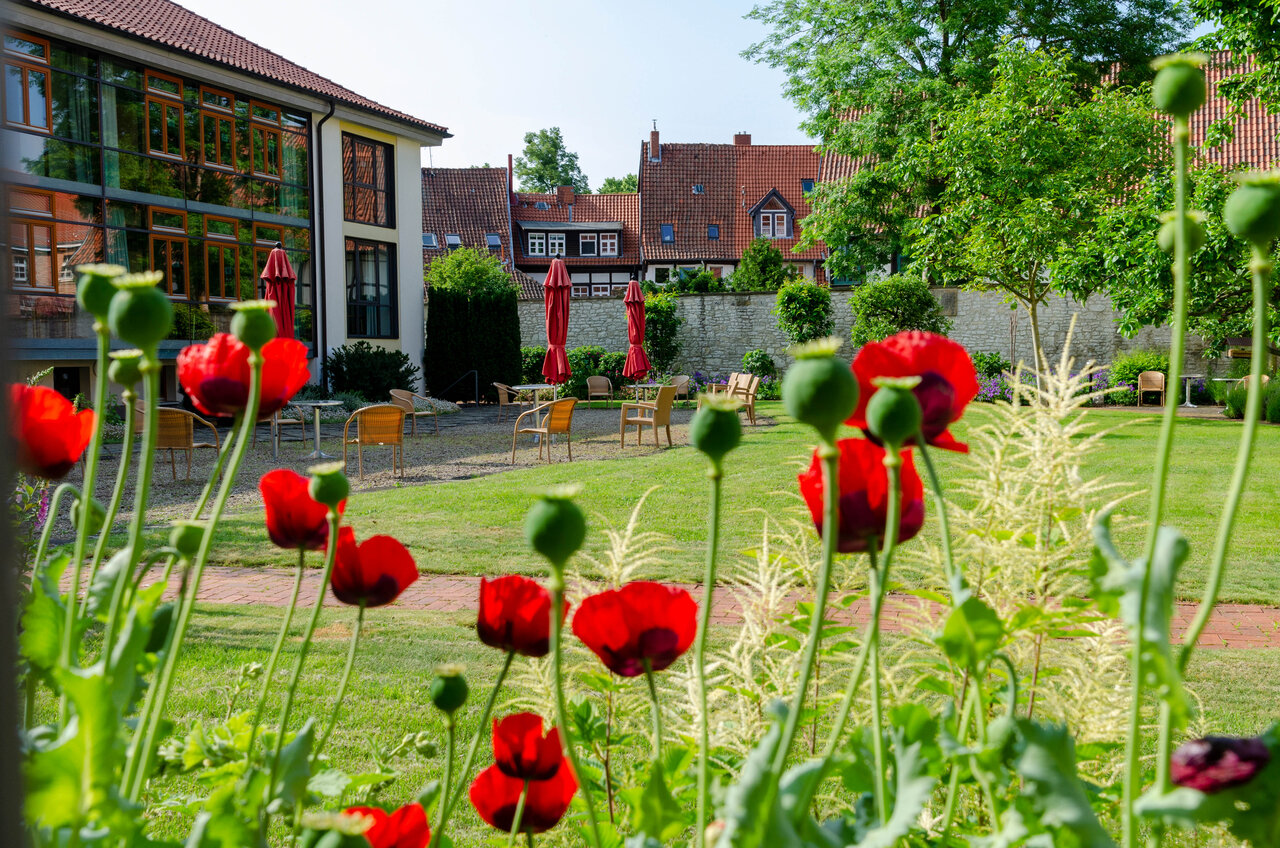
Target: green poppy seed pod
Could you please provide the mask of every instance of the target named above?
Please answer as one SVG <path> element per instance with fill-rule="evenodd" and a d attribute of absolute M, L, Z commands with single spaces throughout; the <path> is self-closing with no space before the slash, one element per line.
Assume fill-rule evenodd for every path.
<path fill-rule="evenodd" d="M 173 320 L 173 306 L 166 294 L 156 286 L 163 280 L 163 274 L 158 271 L 120 276 L 115 283 L 117 290 L 111 299 L 107 316 L 109 328 L 116 336 L 144 351 L 153 351 L 158 343 L 169 335 Z"/>
<path fill-rule="evenodd" d="M 310 467 L 309 495 L 317 502 L 334 509 L 348 497 L 350 490 L 349 482 L 345 474 L 344 463 L 327 463 Z"/>
<path fill-rule="evenodd" d="M 922 409 L 911 388 L 920 381 L 918 377 L 902 379 L 877 378 L 872 382 L 879 387 L 869 398 L 866 408 L 866 421 L 870 433 L 895 452 L 919 434 L 922 418 Z"/>
<path fill-rule="evenodd" d="M 275 302 L 268 300 L 238 302 L 231 307 L 234 313 L 230 326 L 233 335 L 252 350 L 259 351 L 277 335 L 277 327 L 269 310 L 275 306 Z"/>
<path fill-rule="evenodd" d="M 577 487 L 563 487 L 541 496 L 528 511 L 525 522 L 525 538 L 530 547 L 547 559 L 557 570 L 562 569 L 569 559 L 582 545 L 586 532 L 586 521 L 582 511 L 572 499 L 577 492 Z"/>
<path fill-rule="evenodd" d="M 1202 106 L 1206 98 L 1206 84 L 1202 69 L 1205 59 L 1202 54 L 1180 54 L 1158 58 L 1153 64 L 1158 70 L 1152 85 L 1152 100 L 1157 110 L 1177 117 L 1186 118 Z"/>
<path fill-rule="evenodd" d="M 126 273 L 126 269 L 118 265 L 98 264 L 79 265 L 76 270 L 79 275 L 76 298 L 80 306 L 100 321 L 107 317 L 112 299 L 116 291 L 115 280 Z"/>
<path fill-rule="evenodd" d="M 142 377 L 141 366 L 143 352 L 136 349 L 113 351 L 109 355 L 111 361 L 108 367 L 108 376 L 110 380 L 125 388 L 133 388 L 139 383 Z"/>
<path fill-rule="evenodd" d="M 451 717 L 467 700 L 469 690 L 463 674 L 464 667 L 454 664 L 448 664 L 438 668 L 429 688 L 429 696 L 434 706 Z"/>
<path fill-rule="evenodd" d="M 834 356 L 841 342 L 833 337 L 797 347 L 791 353 L 798 359 L 788 370 L 782 382 L 782 396 L 787 412 L 797 420 L 814 427 L 826 442 L 833 442 L 839 426 L 854 412 L 858 402 L 858 384 L 849 365 Z"/>
<path fill-rule="evenodd" d="M 1224 206 L 1223 216 L 1229 230 L 1235 235 L 1264 250 L 1280 235 L 1280 179 L 1275 171 L 1247 175 L 1241 179 L 1241 183 L 1228 198 Z"/>
<path fill-rule="evenodd" d="M 178 551 L 181 556 L 187 559 L 193 559 L 197 554 L 203 541 L 206 526 L 204 522 L 187 520 L 172 521 L 172 528 L 169 539 L 169 545 Z"/>
<path fill-rule="evenodd" d="M 106 511 L 102 504 L 96 498 L 90 498 L 88 502 L 89 506 L 88 526 L 87 531 L 80 527 L 81 517 L 81 506 L 78 499 L 75 508 L 72 513 L 73 526 L 77 532 L 85 532 L 89 535 L 97 535 L 105 523 Z"/>
<path fill-rule="evenodd" d="M 723 457 L 738 446 L 741 440 L 742 429 L 737 410 L 738 404 L 732 400 L 711 396 L 704 396 L 701 407 L 697 411 L 690 424 L 689 437 L 692 446 L 707 456 L 714 466 L 719 467 Z"/>
<path fill-rule="evenodd" d="M 1204 213 L 1194 210 L 1186 214 L 1187 222 L 1187 235 L 1188 239 L 1187 248 L 1188 256 L 1198 252 L 1204 245 L 1206 241 L 1206 235 L 1203 223 L 1205 219 Z M 1177 213 L 1168 213 L 1161 216 L 1162 224 L 1157 236 L 1158 246 L 1165 252 L 1170 254 L 1174 253 L 1177 228 Z"/>

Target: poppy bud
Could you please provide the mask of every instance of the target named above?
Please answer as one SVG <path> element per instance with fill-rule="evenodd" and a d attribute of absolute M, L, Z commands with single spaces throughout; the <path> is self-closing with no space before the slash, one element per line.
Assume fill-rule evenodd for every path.
<path fill-rule="evenodd" d="M 175 602 L 166 602 L 157 607 L 152 617 L 151 628 L 145 647 L 145 653 L 157 653 L 164 648 L 173 625 Z"/>
<path fill-rule="evenodd" d="M 571 498 L 578 492 L 578 487 L 562 487 L 545 494 L 530 508 L 525 521 L 525 538 L 530 547 L 547 559 L 558 571 L 568 560 L 581 546 L 585 538 L 586 530 L 585 515 Z"/>
<path fill-rule="evenodd" d="M 127 389 L 132 389 L 141 381 L 142 375 L 141 369 L 142 351 L 135 349 L 126 349 L 112 352 L 108 355 L 112 360 L 108 367 L 108 376 L 113 382 Z"/>
<path fill-rule="evenodd" d="M 117 289 L 110 302 L 108 313 L 108 323 L 112 332 L 118 337 L 145 351 L 152 351 L 158 343 L 169 335 L 173 320 L 173 306 L 166 294 L 156 286 L 165 278 L 160 271 L 124 275 L 116 279 L 115 285 Z"/>
<path fill-rule="evenodd" d="M 206 527 L 202 521 L 179 520 L 172 522 L 173 528 L 170 533 L 169 542 L 170 546 L 177 550 L 182 557 L 190 559 L 196 556 L 202 543 Z"/>
<path fill-rule="evenodd" d="M 1203 54 L 1193 53 L 1160 57 L 1151 64 L 1158 70 L 1152 85 L 1152 101 L 1159 111 L 1178 117 L 1185 118 L 1200 108 L 1206 100 L 1206 83 L 1201 67 L 1207 59 Z"/>
<path fill-rule="evenodd" d="M 1210 794 L 1246 783 L 1270 763 L 1271 753 L 1265 742 L 1259 738 L 1209 736 L 1184 743 L 1172 754 L 1170 762 L 1170 776 L 1174 784 Z"/>
<path fill-rule="evenodd" d="M 709 395 L 702 398 L 702 404 L 691 421 L 689 432 L 690 444 L 709 458 L 713 465 L 718 468 L 724 456 L 738 446 L 741 440 L 741 424 L 737 413 L 738 403 L 730 399 Z"/>
<path fill-rule="evenodd" d="M 102 504 L 95 498 L 90 498 L 88 503 L 89 507 L 88 526 L 87 530 L 80 526 L 81 516 L 81 505 L 78 499 L 72 514 L 73 525 L 77 533 L 84 532 L 88 535 L 95 535 L 102 529 L 106 516 L 106 511 Z"/>
<path fill-rule="evenodd" d="M 878 389 L 868 401 L 866 408 L 866 421 L 870 433 L 895 452 L 919 433 L 922 420 L 921 406 L 912 389 L 920 383 L 920 378 L 881 378 L 873 380 Z"/>
<path fill-rule="evenodd" d="M 114 283 L 115 279 L 126 273 L 126 269 L 118 265 L 100 264 L 79 265 L 76 269 L 79 275 L 76 298 L 81 307 L 99 320 L 107 318 L 111 301 L 117 289 Z"/>
<path fill-rule="evenodd" d="M 1189 256 L 1200 250 L 1205 244 L 1206 236 L 1203 224 L 1205 217 L 1203 212 L 1194 210 L 1187 213 L 1186 217 L 1187 231 L 1187 252 Z M 1177 228 L 1177 212 L 1160 216 L 1163 224 L 1157 234 L 1157 242 L 1162 251 L 1172 254 L 1175 248 Z"/>
<path fill-rule="evenodd" d="M 1255 246 L 1264 249 L 1280 235 L 1280 176 L 1275 172 L 1246 174 L 1241 180 L 1241 184 L 1228 198 L 1224 206 L 1223 218 L 1231 232 Z"/>
<path fill-rule="evenodd" d="M 841 342 L 837 338 L 830 337 L 793 348 L 792 353 L 797 360 L 787 371 L 782 384 L 782 396 L 787 412 L 796 419 L 815 428 L 825 441 L 833 442 L 838 428 L 856 409 L 859 394 L 857 381 L 848 364 L 834 358 Z"/>
<path fill-rule="evenodd" d="M 309 494 L 314 501 L 337 510 L 350 492 L 349 482 L 345 475 L 344 465 L 340 463 L 325 463 L 310 468 Z"/>
<path fill-rule="evenodd" d="M 434 706 L 451 717 L 466 702 L 469 692 L 463 673 L 464 669 L 461 665 L 447 664 L 439 667 L 429 687 L 429 696 Z"/>
<path fill-rule="evenodd" d="M 233 304 L 231 308 L 235 313 L 231 321 L 230 328 L 233 335 L 253 351 L 260 351 L 264 345 L 276 337 L 277 327 L 268 310 L 276 305 L 272 300 L 255 300 Z"/>

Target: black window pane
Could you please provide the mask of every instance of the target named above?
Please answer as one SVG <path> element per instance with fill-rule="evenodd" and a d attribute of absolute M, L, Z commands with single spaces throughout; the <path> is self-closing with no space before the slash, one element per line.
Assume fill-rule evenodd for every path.
<path fill-rule="evenodd" d="M 24 123 L 23 71 L 19 66 L 5 65 L 5 76 L 6 120 L 11 123 L 19 124 Z"/>

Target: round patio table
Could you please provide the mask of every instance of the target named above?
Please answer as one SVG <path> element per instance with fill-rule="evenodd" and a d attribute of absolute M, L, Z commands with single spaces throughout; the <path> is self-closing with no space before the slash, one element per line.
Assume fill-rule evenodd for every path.
<path fill-rule="evenodd" d="M 1180 376 L 1185 386 L 1185 401 L 1180 406 L 1186 408 L 1197 408 L 1197 406 L 1191 402 L 1191 381 L 1197 379 L 1203 379 L 1204 375 L 1188 374 L 1184 374 Z"/>
<path fill-rule="evenodd" d="M 322 408 L 329 408 L 343 405 L 343 401 L 331 400 L 323 400 L 319 401 L 295 401 L 290 404 L 301 409 L 311 408 L 314 413 L 314 449 L 312 453 L 305 455 L 303 459 L 315 461 L 315 460 L 332 459 L 336 457 L 322 452 L 320 442 L 320 412 Z"/>
<path fill-rule="evenodd" d="M 522 384 L 510 386 L 512 389 L 518 391 L 532 391 L 534 395 L 534 407 L 538 406 L 541 391 L 550 389 L 552 392 L 552 400 L 556 400 L 558 396 L 558 385 L 546 383 L 539 383 L 537 384 Z M 541 414 L 537 416 L 539 426 L 542 426 L 542 420 L 545 416 Z M 540 440 L 540 435 L 535 435 L 535 444 Z"/>

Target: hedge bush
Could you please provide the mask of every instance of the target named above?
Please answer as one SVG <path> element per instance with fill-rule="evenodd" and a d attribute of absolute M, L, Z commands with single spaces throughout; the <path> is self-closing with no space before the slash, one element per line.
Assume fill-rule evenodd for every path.
<path fill-rule="evenodd" d="M 798 344 L 831 335 L 833 327 L 830 289 L 802 279 L 784 284 L 779 288 L 773 313 L 777 317 L 779 329 L 794 343 Z"/>
<path fill-rule="evenodd" d="M 971 353 L 971 359 L 979 377 L 994 378 L 1000 377 L 1006 372 L 1012 372 L 1012 363 L 998 352 L 975 351 Z"/>
<path fill-rule="evenodd" d="M 1157 351 L 1135 351 L 1121 355 L 1114 360 L 1110 368 L 1109 386 L 1114 387 L 1125 385 L 1131 385 L 1136 388 L 1139 374 L 1144 371 L 1157 371 L 1167 375 L 1169 367 L 1168 355 Z"/>
<path fill-rule="evenodd" d="M 859 348 L 871 341 L 876 341 L 906 330 L 920 330 L 945 335 L 950 332 L 951 323 L 943 314 L 941 305 L 921 277 L 896 275 L 861 285 L 854 290 L 849 301 L 854 320 L 851 332 L 853 345 Z"/>
<path fill-rule="evenodd" d="M 742 367 L 745 372 L 762 377 L 777 377 L 776 365 L 770 356 L 762 349 L 756 349 L 743 354 Z"/>
<path fill-rule="evenodd" d="M 645 347 L 654 371 L 666 371 L 672 368 L 681 351 L 681 344 L 677 336 L 679 328 L 685 321 L 677 313 L 677 300 L 674 295 L 666 293 L 653 293 L 646 296 L 645 303 Z"/>
<path fill-rule="evenodd" d="M 543 383 L 542 367 L 545 360 L 546 348 L 537 346 L 520 347 L 520 352 L 522 364 L 521 372 L 522 374 L 520 382 L 527 383 Z"/>
<path fill-rule="evenodd" d="M 390 389 L 416 390 L 419 369 L 403 351 L 375 347 L 367 341 L 361 340 L 332 350 L 324 359 L 323 368 L 328 387 L 333 394 L 350 393 L 372 402 L 388 402 Z"/>
<path fill-rule="evenodd" d="M 1272 378 L 1268 384 L 1264 398 L 1263 409 L 1265 420 L 1273 424 L 1280 424 L 1280 379 Z"/>
<path fill-rule="evenodd" d="M 450 400 L 473 399 L 474 383 L 469 379 L 454 383 L 473 369 L 477 371 L 481 396 L 493 400 L 497 395 L 492 382 L 519 383 L 522 375 L 522 356 L 516 291 L 512 288 L 478 288 L 470 290 L 431 287 L 428 295 L 426 348 L 424 359 L 428 387 L 433 395 Z"/>

